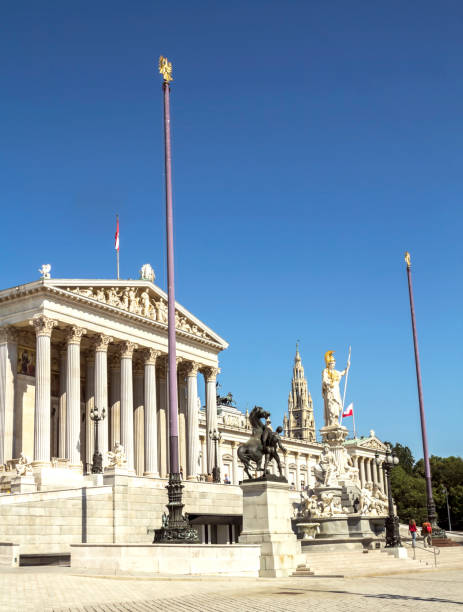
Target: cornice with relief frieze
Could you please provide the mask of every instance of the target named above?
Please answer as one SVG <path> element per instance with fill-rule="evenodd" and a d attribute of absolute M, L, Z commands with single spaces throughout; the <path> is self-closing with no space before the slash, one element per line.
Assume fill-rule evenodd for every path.
<path fill-rule="evenodd" d="M 4 295 L 0 295 L 0 303 L 6 301 L 10 301 L 14 299 L 27 297 L 31 295 L 43 292 L 47 292 L 52 293 L 63 298 L 70 297 L 77 302 L 82 302 L 93 307 L 110 312 L 124 323 L 131 319 L 145 326 L 149 329 L 156 328 L 163 332 L 167 333 L 167 323 L 153 320 L 148 318 L 99 301 L 93 298 L 82 296 L 72 291 L 62 287 L 45 284 L 51 281 L 41 282 L 37 282 L 15 288 L 15 292 L 9 292 Z M 199 343 L 219 351 L 224 350 L 228 345 L 226 342 L 224 347 L 220 342 L 215 340 L 204 331 L 205 337 L 177 328 L 175 333 L 178 337 Z"/>
<path fill-rule="evenodd" d="M 161 295 L 154 298 L 145 287 L 135 287 L 131 286 L 121 287 L 107 287 L 78 286 L 74 287 L 66 287 L 66 291 L 83 298 L 144 318 L 167 327 L 167 302 Z M 189 335 L 209 341 L 213 341 L 212 337 L 204 330 L 200 329 L 196 323 L 176 309 L 175 315 L 176 327 L 176 332 L 183 332 Z"/>

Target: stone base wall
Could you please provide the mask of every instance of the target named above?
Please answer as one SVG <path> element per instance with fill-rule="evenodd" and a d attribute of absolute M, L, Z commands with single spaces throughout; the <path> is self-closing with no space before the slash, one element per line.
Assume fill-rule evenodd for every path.
<path fill-rule="evenodd" d="M 98 487 L 8 495 L 0 496 L 0 541 L 13 543 L 19 545 L 22 554 L 50 553 L 69 552 L 69 544 L 85 541 L 95 543 L 112 541 L 113 527 L 113 504 L 111 487 Z"/>
<path fill-rule="evenodd" d="M 166 511 L 167 497 L 167 480 L 123 475 L 103 475 L 103 486 L 93 486 L 91 477 L 86 477 L 85 487 L 17 494 L 0 495 L 0 541 L 18 544 L 22 554 L 69 552 L 69 545 L 81 543 L 139 543 L 150 544 L 153 539 L 152 530 L 160 527 L 162 514 Z M 192 514 L 203 514 L 242 515 L 242 490 L 237 486 L 185 481 L 184 495 L 185 511 Z"/>
<path fill-rule="evenodd" d="M 260 545 L 250 546 L 238 545 L 230 546 L 224 545 L 142 544 L 121 545 L 117 544 L 102 545 L 82 544 L 71 546 L 71 568 L 78 570 L 91 570 L 103 572 L 118 573 L 181 575 L 217 575 L 258 577 L 260 563 Z"/>

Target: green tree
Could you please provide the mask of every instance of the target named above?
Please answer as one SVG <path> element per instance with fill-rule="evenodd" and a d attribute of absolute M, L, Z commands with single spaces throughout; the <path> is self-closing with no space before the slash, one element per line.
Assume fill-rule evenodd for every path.
<path fill-rule="evenodd" d="M 392 448 L 399 459 L 399 465 L 393 468 L 391 472 L 391 481 L 392 493 L 397 506 L 398 515 L 402 522 L 407 522 L 412 517 L 420 524 L 427 516 L 427 508 L 426 487 L 423 458 L 415 463 L 410 449 L 397 442 Z M 451 518 L 452 529 L 457 530 L 463 529 L 463 458 L 454 456 L 446 457 L 431 456 L 430 461 L 433 491 L 433 495 L 440 525 L 448 530 L 448 519 L 446 499 L 443 487 L 447 489 Z"/>

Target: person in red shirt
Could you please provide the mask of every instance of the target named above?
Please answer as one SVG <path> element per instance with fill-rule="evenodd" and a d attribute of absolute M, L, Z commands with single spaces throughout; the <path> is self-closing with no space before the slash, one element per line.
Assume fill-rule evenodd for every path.
<path fill-rule="evenodd" d="M 431 524 L 427 521 L 426 521 L 422 523 L 421 535 L 423 536 L 423 540 L 424 546 L 428 545 L 431 546 L 432 544 L 432 529 Z"/>
<path fill-rule="evenodd" d="M 415 547 L 416 545 L 416 538 L 417 530 L 416 521 L 412 518 L 409 522 L 409 531 L 411 535 L 412 539 L 412 546 Z"/>

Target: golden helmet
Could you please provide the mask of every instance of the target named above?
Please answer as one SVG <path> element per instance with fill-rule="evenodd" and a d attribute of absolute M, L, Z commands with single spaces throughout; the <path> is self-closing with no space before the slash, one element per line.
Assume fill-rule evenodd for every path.
<path fill-rule="evenodd" d="M 334 351 L 331 350 L 326 352 L 324 357 L 325 359 L 326 366 L 328 367 L 329 363 L 334 362 L 335 360 L 334 355 Z"/>

